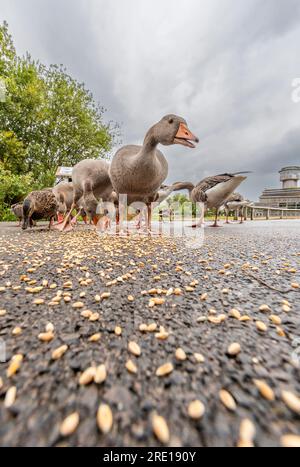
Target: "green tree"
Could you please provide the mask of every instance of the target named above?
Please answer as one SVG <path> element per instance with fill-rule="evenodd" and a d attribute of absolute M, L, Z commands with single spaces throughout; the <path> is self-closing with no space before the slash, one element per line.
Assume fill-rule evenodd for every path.
<path fill-rule="evenodd" d="M 11 35 L 9 34 L 7 22 L 4 22 L 2 26 L 0 24 L 0 52 L 1 50 L 0 57 L 0 76 L 6 77 L 10 71 L 15 61 L 16 57 L 16 53 Z"/>
<path fill-rule="evenodd" d="M 7 22 L 0 26 L 0 78 L 4 79 L 6 87 L 6 101 L 0 104 L 0 159 L 6 168 L 13 173 L 25 173 L 32 172 L 35 180 L 42 184 L 52 182 L 58 166 L 63 165 L 74 165 L 83 159 L 105 157 L 118 134 L 118 125 L 110 123 L 103 123 L 104 109 L 95 102 L 93 96 L 84 86 L 68 75 L 63 67 L 54 65 L 47 67 L 33 60 L 28 54 L 21 58 L 16 55 L 11 36 L 9 35 Z"/>
<path fill-rule="evenodd" d="M 26 163 L 26 150 L 24 146 L 23 142 L 18 140 L 13 132 L 9 131 L 4 131 L 0 130 L 0 161 L 2 162 L 4 169 L 12 171 L 14 173 L 20 173 L 24 172 Z"/>
<path fill-rule="evenodd" d="M 74 165 L 83 159 L 105 157 L 112 145 L 114 139 L 116 127 L 110 124 L 103 124 L 104 109 L 95 103 L 92 94 L 85 89 L 84 85 L 71 78 L 62 67 L 52 66 L 50 68 L 40 67 L 40 74 L 43 78 L 45 85 L 46 92 L 44 112 L 41 123 L 38 128 L 37 141 L 40 147 L 38 158 L 46 169 L 54 171 L 61 165 Z M 31 155 L 31 162 L 37 160 L 36 149 Z"/>
<path fill-rule="evenodd" d="M 24 199 L 25 196 L 31 191 L 35 189 L 39 188 L 34 179 L 32 174 L 22 174 L 20 175 L 14 174 L 10 171 L 4 168 L 3 163 L 0 162 L 0 218 L 3 220 L 11 220 L 10 207 L 11 205 Z"/>

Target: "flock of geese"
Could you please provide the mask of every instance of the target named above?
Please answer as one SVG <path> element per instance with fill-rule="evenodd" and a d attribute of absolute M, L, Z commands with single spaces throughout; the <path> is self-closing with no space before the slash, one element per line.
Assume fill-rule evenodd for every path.
<path fill-rule="evenodd" d="M 162 152 L 158 149 L 158 145 L 182 145 L 188 148 L 195 148 L 195 143 L 199 142 L 198 138 L 190 131 L 186 121 L 179 116 L 170 114 L 165 116 L 148 130 L 142 146 L 134 145 L 127 145 L 117 151 L 110 164 L 103 160 L 86 159 L 81 161 L 74 167 L 72 175 L 72 183 L 62 182 L 52 188 L 31 192 L 25 199 L 23 204 L 12 207 L 18 218 L 22 217 L 22 228 L 25 229 L 35 221 L 47 217 L 50 221 L 50 226 L 64 232 L 73 229 L 77 217 L 81 214 L 86 222 L 88 217 L 92 223 L 97 224 L 99 217 L 97 210 L 100 201 L 114 203 L 116 210 L 116 224 L 119 222 L 120 209 L 118 205 L 119 195 L 126 194 L 128 205 L 137 202 L 143 202 L 147 207 L 147 229 L 151 233 L 151 205 L 156 202 L 160 203 L 164 200 L 174 191 L 188 189 L 192 203 L 203 203 L 206 210 L 216 208 L 216 216 L 214 226 L 218 226 L 217 222 L 219 209 L 224 206 L 227 211 L 241 209 L 249 205 L 248 201 L 234 191 L 246 178 L 245 173 L 229 174 L 223 174 L 207 177 L 194 186 L 191 182 L 177 182 L 169 186 L 163 184 L 168 175 L 168 163 Z M 59 223 L 53 226 L 53 221 L 58 214 Z M 77 214 L 73 219 L 72 214 L 76 208 Z"/>

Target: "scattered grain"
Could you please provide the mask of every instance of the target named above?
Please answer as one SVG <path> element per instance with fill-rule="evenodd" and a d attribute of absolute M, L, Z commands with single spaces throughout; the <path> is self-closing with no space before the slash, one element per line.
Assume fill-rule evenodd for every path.
<path fill-rule="evenodd" d="M 60 432 L 61 436 L 65 437 L 69 436 L 75 432 L 79 424 L 80 418 L 78 412 L 75 412 L 68 416 L 67 416 L 60 426 Z"/>
<path fill-rule="evenodd" d="M 170 435 L 169 430 L 167 423 L 163 417 L 158 415 L 159 414 L 154 413 L 152 417 L 152 426 L 153 432 L 158 440 L 163 444 L 167 444 L 168 443 L 170 439 Z"/>
<path fill-rule="evenodd" d="M 107 434 L 111 431 L 113 424 L 113 415 L 109 405 L 105 404 L 100 404 L 97 414 L 97 423 L 100 430 L 103 434 Z"/>
<path fill-rule="evenodd" d="M 227 391 L 223 389 L 219 392 L 219 396 L 221 401 L 226 408 L 231 411 L 235 411 L 236 409 L 236 403 L 234 399 L 231 394 Z"/>

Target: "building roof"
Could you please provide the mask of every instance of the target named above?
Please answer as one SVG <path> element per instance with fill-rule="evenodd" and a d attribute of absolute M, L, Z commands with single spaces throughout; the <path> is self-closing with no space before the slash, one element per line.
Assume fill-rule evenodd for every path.
<path fill-rule="evenodd" d="M 284 167 L 278 172 L 281 173 L 287 171 L 300 171 L 300 166 L 286 166 L 288 167 Z"/>
<path fill-rule="evenodd" d="M 295 188 L 275 189 L 265 189 L 262 194 L 261 197 L 291 197 L 300 198 L 300 187 L 293 187 Z"/>
<path fill-rule="evenodd" d="M 59 167 L 56 173 L 56 177 L 71 177 L 72 175 L 73 168 L 71 167 L 65 167 L 61 166 L 63 167 Z"/>

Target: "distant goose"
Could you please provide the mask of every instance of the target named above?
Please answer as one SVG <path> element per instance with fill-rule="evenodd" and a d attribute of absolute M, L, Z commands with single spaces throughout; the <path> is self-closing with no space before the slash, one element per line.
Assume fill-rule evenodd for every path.
<path fill-rule="evenodd" d="M 23 205 L 23 218 L 22 229 L 25 230 L 28 228 L 28 225 L 32 225 L 32 221 L 36 220 L 47 219 L 49 220 L 49 230 L 51 227 L 54 219 L 57 213 L 58 205 L 56 198 L 54 194 L 51 189 L 43 189 L 45 190 L 31 192 L 25 199 Z"/>
<path fill-rule="evenodd" d="M 59 230 L 64 230 L 64 231 L 72 229 L 69 219 L 73 210 L 77 206 L 81 209 L 83 208 L 87 215 L 93 222 L 96 225 L 99 220 L 97 210 L 100 199 L 104 201 L 110 201 L 112 198 L 113 189 L 109 175 L 109 163 L 103 160 L 86 159 L 78 163 L 74 168 L 72 173 L 73 187 L 73 202 L 71 208 Z"/>
<path fill-rule="evenodd" d="M 21 226 L 21 222 L 23 217 L 23 203 L 17 203 L 13 205 L 12 204 L 11 209 L 12 213 L 16 216 L 19 221 L 18 227 L 19 226 Z"/>
<path fill-rule="evenodd" d="M 182 190 L 188 190 L 190 196 L 194 186 L 192 183 L 188 182 L 176 182 L 169 186 L 165 185 L 161 186 L 157 194 L 157 197 L 156 202 L 161 203 L 166 199 L 174 192 Z"/>
<path fill-rule="evenodd" d="M 215 221 L 212 227 L 219 227 L 218 222 L 218 215 L 220 207 L 221 207 L 235 189 L 248 177 L 242 175 L 250 172 L 240 172 L 242 173 L 230 174 L 222 174 L 208 177 L 204 179 L 196 185 L 191 194 L 191 199 L 193 203 L 200 202 L 204 203 L 205 210 L 215 208 L 216 212 Z M 199 227 L 201 223 L 195 226 L 193 227 Z"/>
<path fill-rule="evenodd" d="M 239 213 L 241 217 L 240 223 L 242 224 L 244 221 L 245 213 L 245 209 L 253 204 L 251 201 L 245 199 L 241 194 L 237 193 L 233 193 L 227 200 L 224 204 L 224 206 L 226 214 L 226 223 L 229 224 L 229 211 L 233 211 L 237 212 L 237 216 Z"/>
<path fill-rule="evenodd" d="M 64 181 L 57 184 L 52 190 L 56 197 L 58 204 L 58 222 L 63 222 L 63 216 L 69 212 L 72 208 L 73 202 L 73 195 L 74 191 L 72 182 L 64 182 Z M 81 198 L 77 203 L 75 207 L 79 215 L 81 215 L 86 224 L 87 219 L 86 218 L 86 214 L 83 208 L 80 207 L 83 205 L 83 201 Z"/>
<path fill-rule="evenodd" d="M 58 221 L 59 223 L 62 217 L 63 220 L 63 217 L 71 208 L 73 201 L 73 184 L 71 183 L 62 181 L 53 187 L 52 190 L 56 198 L 58 205 Z"/>

